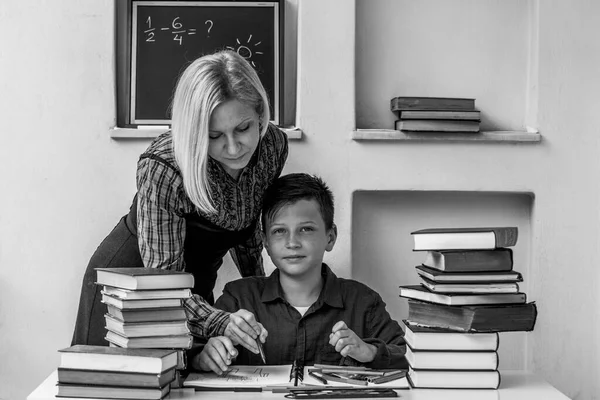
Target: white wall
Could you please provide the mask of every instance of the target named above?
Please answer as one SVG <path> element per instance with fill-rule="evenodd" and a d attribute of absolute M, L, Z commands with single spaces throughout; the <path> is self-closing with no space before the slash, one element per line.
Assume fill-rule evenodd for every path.
<path fill-rule="evenodd" d="M 352 262 L 352 226 L 353 191 L 502 191 L 535 193 L 530 236 L 529 297 L 537 301 L 540 312 L 534 333 L 527 334 L 525 365 L 545 377 L 566 394 L 577 399 L 598 398 L 600 347 L 598 343 L 600 298 L 598 184 L 600 44 L 597 40 L 600 15 L 600 5 L 594 2 L 545 0 L 539 4 L 539 67 L 534 85 L 539 95 L 537 121 L 544 140 L 536 145 L 378 142 L 355 142 L 349 138 L 357 122 L 355 95 L 355 71 L 367 72 L 355 60 L 356 2 L 349 0 L 304 0 L 299 4 L 298 51 L 299 86 L 296 124 L 304 129 L 304 140 L 292 143 L 287 172 L 304 170 L 321 174 L 335 193 L 340 239 L 327 260 L 341 276 L 350 276 L 355 267 Z M 85 2 L 67 0 L 59 2 L 8 0 L 0 2 L 0 116 L 4 123 L 0 160 L 0 399 L 22 399 L 58 365 L 57 349 L 69 345 L 82 273 L 93 250 L 128 208 L 134 189 L 135 162 L 148 141 L 116 141 L 109 139 L 109 128 L 114 125 L 114 8 L 112 0 Z M 527 117 L 518 115 L 527 96 L 519 84 L 514 88 L 516 107 L 505 102 L 502 88 L 511 88 L 512 81 L 488 87 L 500 99 L 488 109 L 508 124 Z M 457 30 L 453 20 L 430 24 L 431 31 L 451 35 Z M 477 1 L 478 19 L 486 14 L 486 6 L 496 12 L 501 1 Z M 427 16 L 410 1 L 397 1 L 416 17 Z M 498 12 L 499 20 L 520 7 L 514 2 L 507 2 L 508 10 Z M 509 75 L 524 83 L 521 63 Z M 423 81 L 423 92 L 434 93 L 437 86 Z M 448 2 L 431 0 L 424 4 L 437 9 Z M 516 31 L 525 33 L 524 19 L 518 18 Z M 493 24 L 490 29 L 500 36 L 507 32 Z M 500 63 L 503 59 L 486 50 L 486 55 Z M 394 76 L 380 75 L 380 81 L 393 82 Z M 475 6 L 475 2 L 456 2 L 460 7 Z M 441 48 L 437 50 L 447 57 L 452 49 Z M 374 7 L 382 7 L 387 3 L 373 0 Z M 361 104 L 361 113 L 370 105 Z"/>

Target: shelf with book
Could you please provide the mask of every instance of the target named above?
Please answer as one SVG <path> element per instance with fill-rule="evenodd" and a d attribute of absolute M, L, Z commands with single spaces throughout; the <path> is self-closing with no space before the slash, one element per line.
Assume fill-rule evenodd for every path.
<path fill-rule="evenodd" d="M 357 129 L 352 132 L 351 139 L 357 141 L 370 141 L 389 140 L 419 142 L 485 142 L 508 143 L 537 143 L 541 142 L 541 136 L 539 132 L 519 131 L 484 131 L 476 133 L 450 133 L 446 132 L 416 133 L 412 133 L 388 129 Z"/>

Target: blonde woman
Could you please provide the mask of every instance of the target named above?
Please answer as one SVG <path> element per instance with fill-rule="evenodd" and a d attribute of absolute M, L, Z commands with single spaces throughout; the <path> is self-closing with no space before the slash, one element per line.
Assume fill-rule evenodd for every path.
<path fill-rule="evenodd" d="M 258 354 L 255 338 L 260 337 L 264 343 L 266 333 L 250 312 L 243 310 L 231 314 L 213 308 L 213 289 L 223 258 L 229 251 L 242 277 L 264 275 L 261 252 L 263 248 L 258 221 L 264 192 L 271 182 L 281 174 L 288 154 L 286 134 L 270 123 L 270 115 L 267 95 L 254 69 L 236 52 L 223 51 L 197 59 L 186 68 L 177 83 L 172 106 L 172 130 L 156 138 L 139 158 L 136 177 L 137 193 L 128 214 L 124 216 L 92 256 L 84 277 L 77 319 L 72 344 L 106 345 L 104 315 L 107 307 L 101 302 L 100 288 L 95 285 L 95 267 L 145 267 L 187 271 L 195 276 L 194 297 L 184 302 L 193 336 L 204 337 L 224 335 Z"/>

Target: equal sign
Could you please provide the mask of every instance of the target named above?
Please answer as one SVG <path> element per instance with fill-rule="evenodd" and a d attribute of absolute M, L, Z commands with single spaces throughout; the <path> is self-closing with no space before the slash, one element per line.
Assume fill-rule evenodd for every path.
<path fill-rule="evenodd" d="M 196 33 L 196 29 L 191 28 L 190 30 L 189 28 L 188 35 L 195 35 Z"/>

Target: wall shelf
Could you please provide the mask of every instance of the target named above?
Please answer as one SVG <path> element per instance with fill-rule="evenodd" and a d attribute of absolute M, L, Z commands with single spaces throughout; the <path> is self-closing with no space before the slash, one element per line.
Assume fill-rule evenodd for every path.
<path fill-rule="evenodd" d="M 391 140 L 402 141 L 425 142 L 528 142 L 541 142 L 541 136 L 538 132 L 514 131 L 491 131 L 475 133 L 444 133 L 440 132 L 424 133 L 409 133 L 396 130 L 380 129 L 357 129 L 352 132 L 352 140 Z"/>
<path fill-rule="evenodd" d="M 155 138 L 161 134 L 171 130 L 168 128 L 145 128 L 141 129 L 135 128 L 123 128 L 115 127 L 110 129 L 110 137 L 114 139 L 150 139 Z M 303 134 L 301 129 L 296 127 L 290 128 L 281 128 L 287 135 L 289 140 L 298 140 L 302 139 Z"/>

